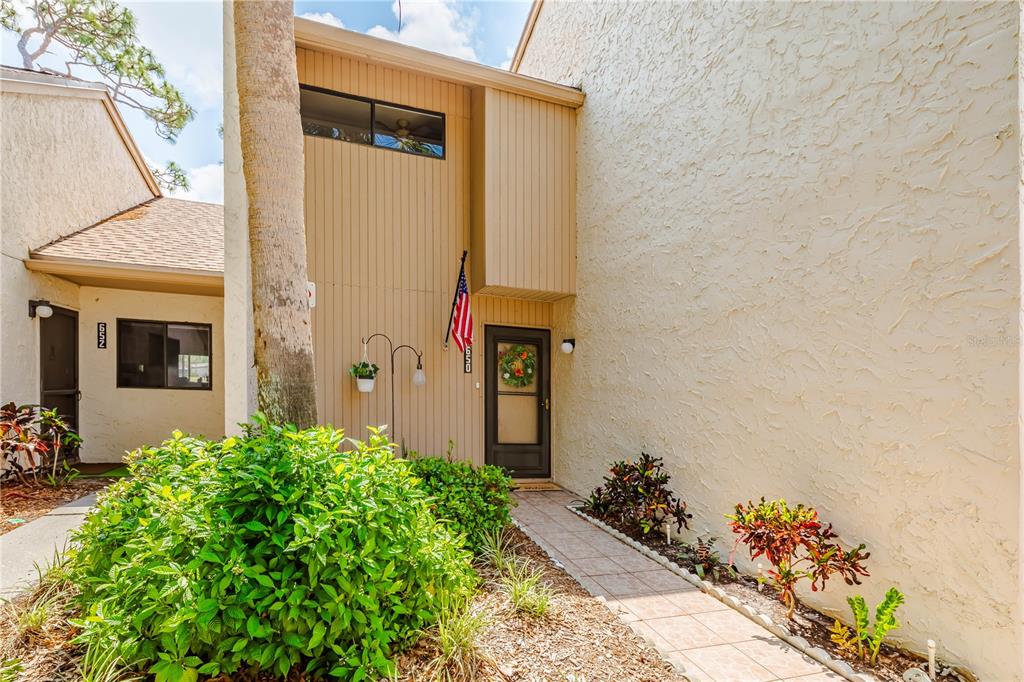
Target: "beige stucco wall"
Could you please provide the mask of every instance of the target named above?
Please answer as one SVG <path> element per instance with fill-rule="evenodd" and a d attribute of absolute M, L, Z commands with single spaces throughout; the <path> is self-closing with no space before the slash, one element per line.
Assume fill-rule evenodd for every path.
<path fill-rule="evenodd" d="M 0 375 L 0 401 L 39 402 L 38 321 L 27 316 L 27 303 L 30 298 L 43 298 L 68 307 L 77 307 L 77 286 L 56 278 L 30 273 L 22 265 L 30 250 L 153 197 L 100 100 L 63 95 L 20 94 L 5 90 L 0 93 L 0 227 Z"/>
<path fill-rule="evenodd" d="M 104 462 L 119 461 L 126 450 L 162 442 L 175 429 L 214 438 L 224 435 L 224 360 L 223 299 L 219 297 L 146 292 L 88 287 L 81 287 L 79 321 L 80 382 L 82 393 L 80 405 L 80 432 L 84 441 L 80 456 L 84 462 Z M 117 388 L 116 383 L 117 335 L 115 322 L 119 318 L 212 324 L 213 364 L 213 385 L 210 391 L 190 390 Z M 97 349 L 97 322 L 107 322 L 108 342 L 106 349 Z"/>
<path fill-rule="evenodd" d="M 893 584 L 908 595 L 896 637 L 917 650 L 929 636 L 938 640 L 941 656 L 969 666 L 986 680 L 1021 680 L 1017 594 L 1018 516 L 1018 329 L 1017 3 L 659 3 L 567 3 L 546 1 L 520 72 L 582 87 L 587 94 L 578 129 L 578 298 L 556 305 L 555 338 L 575 336 L 576 353 L 555 358 L 556 479 L 581 493 L 598 483 L 610 459 L 644 450 L 666 457 L 677 489 L 692 506 L 695 530 L 715 533 L 730 547 L 723 516 L 738 501 L 763 495 L 814 504 L 849 543 L 867 542 L 872 576 L 860 590 L 873 604 Z M 840 582 L 806 600 L 844 614 L 847 589 Z"/>

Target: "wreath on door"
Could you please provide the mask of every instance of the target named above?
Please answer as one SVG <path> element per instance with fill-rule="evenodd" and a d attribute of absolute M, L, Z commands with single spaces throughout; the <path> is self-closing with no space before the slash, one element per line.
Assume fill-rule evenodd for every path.
<path fill-rule="evenodd" d="M 519 388 L 531 385 L 535 379 L 536 359 L 536 354 L 523 345 L 518 344 L 499 354 L 499 366 L 502 379 L 506 385 Z"/>

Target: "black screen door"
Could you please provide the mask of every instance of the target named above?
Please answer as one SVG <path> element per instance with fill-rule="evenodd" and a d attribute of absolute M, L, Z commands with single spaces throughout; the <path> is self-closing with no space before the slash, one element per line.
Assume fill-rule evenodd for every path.
<path fill-rule="evenodd" d="M 505 468 L 513 476 L 519 478 L 550 478 L 550 380 L 549 363 L 550 333 L 545 330 L 509 327 L 487 326 L 485 330 L 486 360 L 486 445 L 485 462 Z"/>
<path fill-rule="evenodd" d="M 53 306 L 53 315 L 48 318 L 40 318 L 40 343 L 41 405 L 46 408 L 55 408 L 66 419 L 73 430 L 78 432 L 78 402 L 80 394 L 78 383 L 78 319 L 77 312 Z"/>

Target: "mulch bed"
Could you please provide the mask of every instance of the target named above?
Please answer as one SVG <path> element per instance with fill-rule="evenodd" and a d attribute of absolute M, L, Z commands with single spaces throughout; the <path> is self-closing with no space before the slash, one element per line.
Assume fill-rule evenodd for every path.
<path fill-rule="evenodd" d="M 517 554 L 527 557 L 543 570 L 545 582 L 554 592 L 549 613 L 539 619 L 516 615 L 494 582 L 495 574 L 487 569 L 479 569 L 484 585 L 473 606 L 491 615 L 493 620 L 480 639 L 480 649 L 495 662 L 472 679 L 483 681 L 522 682 L 560 681 L 575 679 L 588 682 L 668 682 L 685 680 L 670 667 L 652 647 L 641 639 L 603 604 L 583 589 L 576 580 L 554 565 L 543 550 L 518 529 L 510 529 Z M 421 644 L 400 658 L 401 681 L 414 681 L 431 679 L 423 672 L 433 657 L 427 646 Z"/>
<path fill-rule="evenodd" d="M 472 679 L 484 682 L 539 682 L 577 680 L 581 682 L 679 682 L 686 679 L 674 672 L 655 650 L 639 638 L 602 603 L 588 594 L 576 581 L 554 565 L 542 550 L 520 531 L 511 529 L 517 554 L 527 557 L 543 570 L 543 581 L 553 590 L 550 611 L 540 619 L 516 615 L 495 583 L 496 575 L 490 569 L 479 568 L 483 585 L 472 606 L 486 612 L 491 622 L 477 642 L 488 661 Z M 68 642 L 75 632 L 66 622 L 71 613 L 67 608 L 56 614 L 42 631 L 27 638 L 18 634 L 14 621 L 14 610 L 9 608 L 0 610 L 0 662 L 17 657 L 25 668 L 18 682 L 61 682 L 81 679 L 76 672 L 82 653 Z M 437 671 L 427 672 L 435 656 L 426 638 L 398 658 L 402 682 L 423 682 L 438 678 Z M 25 595 L 15 601 L 23 603 L 30 597 Z M 466 679 L 452 676 L 453 682 Z"/>
<path fill-rule="evenodd" d="M 876 666 L 871 666 L 842 652 L 836 644 L 831 641 L 829 632 L 834 620 L 799 602 L 793 620 L 787 622 L 786 608 L 778 598 L 778 591 L 768 584 L 760 585 L 756 578 L 734 572 L 731 577 L 723 572 L 718 580 L 711 576 L 704 576 L 725 592 L 770 618 L 776 623 L 785 624 L 793 634 L 804 637 L 814 646 L 822 648 L 835 658 L 847 661 L 856 672 L 868 673 L 886 682 L 902 682 L 904 671 L 915 667 L 927 672 L 927 663 L 916 655 L 888 645 L 882 645 Z M 657 532 L 646 537 L 624 527 L 614 519 L 600 518 L 599 520 L 668 558 L 678 565 L 696 573 L 696 567 L 688 553 L 682 552 L 679 545 L 666 543 L 664 536 Z M 962 677 L 949 666 L 937 660 L 938 674 L 936 679 L 945 682 L 958 682 L 972 677 Z M 874 605 L 870 605 L 873 614 Z"/>
<path fill-rule="evenodd" d="M 61 487 L 54 488 L 44 482 L 30 486 L 17 482 L 5 481 L 0 487 L 0 536 L 50 512 L 58 507 L 78 499 L 83 496 L 102 489 L 109 485 L 114 480 L 107 478 L 78 478 Z M 23 521 L 12 523 L 12 518 Z"/>

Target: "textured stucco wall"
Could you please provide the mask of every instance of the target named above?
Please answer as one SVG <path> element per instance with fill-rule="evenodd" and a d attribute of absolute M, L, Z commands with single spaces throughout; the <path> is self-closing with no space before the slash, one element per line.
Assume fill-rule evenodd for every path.
<path fill-rule="evenodd" d="M 84 462 L 114 462 L 120 460 L 125 451 L 162 442 L 174 429 L 218 439 L 224 435 L 224 352 L 223 299 L 219 297 L 133 291 L 82 286 L 80 292 L 79 335 L 80 381 L 82 396 L 80 404 L 80 432 L 84 441 L 80 456 Z M 210 391 L 190 390 L 118 388 L 116 384 L 117 344 L 116 322 L 118 318 L 204 323 L 212 324 L 213 364 L 213 383 Z M 107 322 L 108 342 L 106 350 L 96 348 L 97 322 Z"/>
<path fill-rule="evenodd" d="M 556 480 L 581 493 L 598 483 L 610 459 L 644 450 L 666 457 L 677 488 L 692 506 L 695 530 L 713 532 L 731 546 L 723 518 L 736 501 L 766 495 L 814 504 L 849 543 L 867 542 L 872 576 L 860 590 L 873 604 L 891 584 L 908 594 L 897 637 L 917 650 L 929 636 L 938 639 L 942 656 L 969 666 L 987 680 L 1021 680 L 1017 608 L 1018 498 L 1018 314 L 1017 3 L 620 3 L 567 3 L 546 1 L 519 72 L 582 87 L 588 96 L 578 121 L 578 297 L 557 305 L 555 338 L 575 336 L 576 352 L 555 358 Z M 840 583 L 805 599 L 845 615 L 847 589 Z"/>
<path fill-rule="evenodd" d="M 3 168 L 0 190 L 0 365 L 0 401 L 39 402 L 38 322 L 27 317 L 27 300 L 40 297 L 65 307 L 77 308 L 77 286 L 63 280 L 26 271 L 22 262 L 31 250 L 153 197 L 100 101 L 67 96 L 48 96 L 0 91 L 0 164 Z"/>
<path fill-rule="evenodd" d="M 240 434 L 240 424 L 247 423 L 257 407 L 252 314 L 250 259 L 248 247 L 248 206 L 242 162 L 241 141 L 233 27 L 233 4 L 227 1 L 223 6 L 224 54 L 232 57 L 223 60 L 224 72 L 224 134 L 225 232 L 224 312 L 225 332 L 225 382 L 224 431 L 229 434 Z"/>

